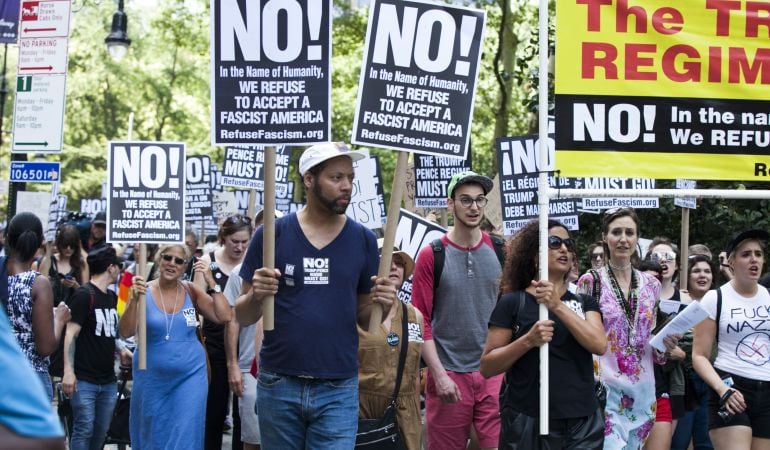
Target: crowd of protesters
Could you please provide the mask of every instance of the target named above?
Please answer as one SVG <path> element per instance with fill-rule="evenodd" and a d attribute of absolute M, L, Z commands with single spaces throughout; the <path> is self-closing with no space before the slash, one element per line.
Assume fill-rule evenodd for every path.
<path fill-rule="evenodd" d="M 150 270 L 131 276 L 133 288 L 119 301 L 116 287 L 139 252 L 105 241 L 106 217 L 102 212 L 90 220 L 74 214 L 58 227 L 53 243 L 44 244 L 42 223 L 33 214 L 18 213 L 8 225 L 0 275 L 0 359 L 5 375 L 30 378 L 31 383 L 0 388 L 7 401 L 0 408 L 0 435 L 19 448 L 64 448 L 64 433 L 51 407 L 56 380 L 71 405 L 71 429 L 66 429 L 71 449 L 95 449 L 103 447 L 117 402 L 115 360 L 130 366 L 132 337 L 137 333 L 139 297 L 147 299 L 147 370 L 140 370 L 134 357 L 129 425 L 132 448 L 221 449 L 229 411 L 233 416 L 232 449 L 355 448 L 359 421 L 390 417 L 399 431 L 400 448 L 412 449 L 751 449 L 770 448 L 769 358 L 770 336 L 758 322 L 770 308 L 770 294 L 760 283 L 768 234 L 762 230 L 741 231 L 728 239 L 716 267 L 710 250 L 701 244 L 681 250 L 667 237 L 655 237 L 643 252 L 640 242 L 643 225 L 632 208 L 605 210 L 597 237 L 582 258 L 568 229 L 556 221 L 548 221 L 546 278 L 539 270 L 539 223 L 532 221 L 507 240 L 481 229 L 488 195 L 494 186 L 490 178 L 467 170 L 447 181 L 447 206 L 454 222 L 444 237 L 424 245 L 415 259 L 399 249 L 384 249 L 374 233 L 344 215 L 352 195 L 353 163 L 364 156 L 339 142 L 310 146 L 299 160 L 299 172 L 308 197 L 304 210 L 284 216 L 276 212 L 274 266 L 263 268 L 263 230 L 260 216 L 231 215 L 221 220 L 214 249 L 201 252 L 197 233 L 188 231 L 183 243 L 149 248 Z M 698 303 L 708 317 L 686 333 L 663 336 L 663 351 L 649 345 L 653 334 L 691 303 Z M 550 391 L 548 434 L 540 434 L 539 348 L 548 343 Z M 401 304 L 395 293 L 411 275 L 411 304 Z M 378 275 L 378 262 L 387 251 L 392 262 L 386 277 Z M 263 304 L 273 301 L 272 327 L 266 326 Z M 381 322 L 369 327 L 377 308 L 383 311 Z M 540 320 L 538 304 L 547 307 L 548 319 Z M 680 267 L 680 251 L 688 251 L 687 266 Z"/>

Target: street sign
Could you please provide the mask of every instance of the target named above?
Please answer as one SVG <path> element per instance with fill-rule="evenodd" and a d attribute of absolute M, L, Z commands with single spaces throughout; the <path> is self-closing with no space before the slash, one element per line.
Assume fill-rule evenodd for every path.
<path fill-rule="evenodd" d="M 70 0 L 55 0 L 51 1 L 22 1 L 21 14 L 20 38 L 49 37 L 69 37 L 69 32 L 70 10 L 71 4 Z"/>
<path fill-rule="evenodd" d="M 59 152 L 62 148 L 66 82 L 66 74 L 54 74 L 52 75 L 41 75 L 21 76 L 17 77 L 17 90 L 15 100 L 12 152 L 16 153 L 39 152 Z"/>
<path fill-rule="evenodd" d="M 23 162 L 12 161 L 10 168 L 10 182 L 58 182 L 60 179 L 60 162 Z"/>
<path fill-rule="evenodd" d="M 61 74 L 67 72 L 68 38 L 33 38 L 21 39 L 19 43 L 19 58 L 17 70 L 20 75 L 33 74 L 51 74 L 56 73 Z"/>

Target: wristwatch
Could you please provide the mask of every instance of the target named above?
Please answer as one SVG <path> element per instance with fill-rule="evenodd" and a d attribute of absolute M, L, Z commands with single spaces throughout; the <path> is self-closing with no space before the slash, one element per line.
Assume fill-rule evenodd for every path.
<path fill-rule="evenodd" d="M 206 292 L 208 295 L 212 295 L 215 293 L 222 293 L 221 288 L 218 284 L 214 284 L 216 285 L 212 288 L 213 287 L 208 287 L 206 291 Z"/>

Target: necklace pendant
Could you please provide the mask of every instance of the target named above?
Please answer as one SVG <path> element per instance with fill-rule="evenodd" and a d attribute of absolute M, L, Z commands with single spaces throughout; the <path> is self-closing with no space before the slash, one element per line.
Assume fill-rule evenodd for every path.
<path fill-rule="evenodd" d="M 167 342 L 170 338 L 170 335 L 168 334 L 165 335 L 165 339 Z"/>

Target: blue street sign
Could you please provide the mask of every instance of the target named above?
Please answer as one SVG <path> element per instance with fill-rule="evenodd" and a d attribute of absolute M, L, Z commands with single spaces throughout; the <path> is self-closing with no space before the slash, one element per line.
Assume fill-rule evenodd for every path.
<path fill-rule="evenodd" d="M 22 162 L 11 162 L 10 173 L 10 182 L 55 182 L 60 181 L 60 162 Z"/>

